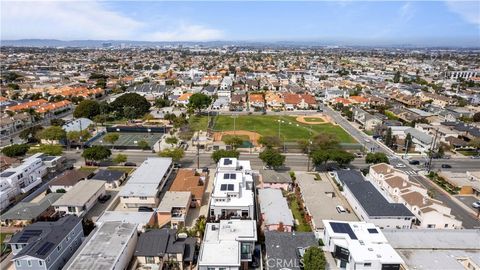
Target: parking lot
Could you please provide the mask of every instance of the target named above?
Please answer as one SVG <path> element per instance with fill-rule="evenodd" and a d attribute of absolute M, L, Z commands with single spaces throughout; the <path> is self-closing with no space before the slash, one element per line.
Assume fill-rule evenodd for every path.
<path fill-rule="evenodd" d="M 300 188 L 305 205 L 312 218 L 315 229 L 323 229 L 323 219 L 331 220 L 352 221 L 359 221 L 349 205 L 341 195 L 337 193 L 332 184 L 325 174 L 320 174 L 321 180 L 315 180 L 314 174 L 296 172 L 297 182 Z M 337 206 L 342 206 L 347 212 L 340 213 L 337 210 Z"/>

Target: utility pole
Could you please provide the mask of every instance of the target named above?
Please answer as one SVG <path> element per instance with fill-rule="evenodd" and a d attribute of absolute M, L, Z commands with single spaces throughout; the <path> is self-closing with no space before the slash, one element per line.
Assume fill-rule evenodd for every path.
<path fill-rule="evenodd" d="M 200 162 L 199 147 L 199 136 L 200 130 L 198 130 L 197 133 L 197 169 L 200 169 Z"/>
<path fill-rule="evenodd" d="M 430 172 L 431 171 L 433 155 L 433 152 L 435 148 L 438 132 L 438 127 L 435 131 L 435 134 L 433 142 L 430 148 L 430 155 L 428 163 L 428 172 Z"/>

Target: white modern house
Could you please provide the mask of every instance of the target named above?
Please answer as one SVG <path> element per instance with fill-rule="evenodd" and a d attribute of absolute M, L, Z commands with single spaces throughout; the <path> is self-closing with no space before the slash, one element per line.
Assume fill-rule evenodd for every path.
<path fill-rule="evenodd" d="M 42 183 L 42 177 L 47 174 L 47 168 L 39 155 L 34 155 L 24 160 L 21 165 L 7 169 L 0 174 L 0 210 L 6 209 L 14 199 L 18 195 L 29 191 Z"/>
<path fill-rule="evenodd" d="M 250 219 L 254 219 L 254 176 L 257 173 L 251 170 L 250 161 L 244 160 L 239 160 L 235 158 L 223 158 L 218 162 L 215 176 L 213 190 L 210 203 L 210 216 L 216 219 L 246 218 Z"/>
<path fill-rule="evenodd" d="M 421 228 L 461 229 L 462 222 L 453 216 L 449 207 L 444 206 L 442 202 L 432 198 L 428 195 L 428 191 L 422 186 L 409 180 L 408 175 L 388 164 L 383 163 L 371 165 L 368 177 L 378 185 L 392 201 L 403 204 L 415 215 L 416 219 L 415 226 Z"/>
<path fill-rule="evenodd" d="M 136 169 L 120 192 L 119 191 L 120 203 L 125 208 L 149 207 L 154 208 L 158 206 L 159 202 L 159 194 L 172 171 L 173 167 L 172 158 L 148 158 Z"/>
<path fill-rule="evenodd" d="M 348 222 L 328 220 L 324 220 L 323 243 L 325 243 L 324 250 L 331 253 L 336 262 L 336 266 L 342 269 L 361 269 L 396 270 L 403 269 L 404 262 L 400 256 L 389 243 L 379 228 L 372 223 L 360 222 Z"/>
<path fill-rule="evenodd" d="M 221 270 L 248 269 L 248 264 L 252 259 L 257 239 L 257 234 L 256 221 L 252 220 L 222 220 L 218 223 L 207 223 L 203 240 L 198 257 L 198 270 Z"/>

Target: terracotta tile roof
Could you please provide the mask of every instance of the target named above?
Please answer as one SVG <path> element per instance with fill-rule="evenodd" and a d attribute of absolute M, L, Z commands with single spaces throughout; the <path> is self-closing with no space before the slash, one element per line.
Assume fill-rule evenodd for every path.
<path fill-rule="evenodd" d="M 259 103 L 264 102 L 264 99 L 262 94 L 250 94 L 249 97 L 249 101 L 252 102 L 257 102 Z"/>
<path fill-rule="evenodd" d="M 201 181 L 199 175 L 195 176 L 195 170 L 191 169 L 180 169 L 177 174 L 169 190 L 170 191 L 188 191 L 192 193 L 193 198 L 198 199 L 196 200 L 201 200 L 205 191 L 207 183 L 203 183 L 203 185 L 200 185 Z"/>
<path fill-rule="evenodd" d="M 404 194 L 401 195 L 401 196 L 409 205 L 413 206 L 417 206 L 420 208 L 432 205 L 432 201 L 428 198 L 426 198 L 420 193 L 416 191 L 411 191 L 411 192 Z"/>
<path fill-rule="evenodd" d="M 35 108 L 43 104 L 47 103 L 47 100 L 43 99 L 38 99 L 40 100 L 31 101 L 19 104 L 11 107 L 7 107 L 6 110 L 13 111 L 18 111 L 27 109 L 31 108 Z"/>
<path fill-rule="evenodd" d="M 70 105 L 71 103 L 71 102 L 67 100 L 63 100 L 55 103 L 48 103 L 43 105 L 36 109 L 37 112 L 40 113 L 45 113 L 54 110 L 64 108 Z"/>
<path fill-rule="evenodd" d="M 189 98 L 194 94 L 190 93 L 186 93 L 182 94 L 182 95 L 178 97 L 178 101 L 185 101 L 189 100 Z"/>
<path fill-rule="evenodd" d="M 350 96 L 350 98 L 349 99 L 355 103 L 368 103 L 369 101 L 368 99 L 361 96 Z"/>
<path fill-rule="evenodd" d="M 385 163 L 381 163 L 373 165 L 371 167 L 372 171 L 373 169 L 376 173 L 380 174 L 384 174 L 384 175 L 392 172 L 392 167 L 389 165 Z"/>
<path fill-rule="evenodd" d="M 316 104 L 316 102 L 315 97 L 309 94 L 298 94 L 286 93 L 284 96 L 285 103 L 288 104 L 295 104 L 293 105 L 300 104 L 303 99 L 305 103 L 312 105 Z"/>
<path fill-rule="evenodd" d="M 394 188 L 398 188 L 403 189 L 408 188 L 412 186 L 409 182 L 404 180 L 404 179 L 399 176 L 394 176 L 392 177 L 387 178 L 389 179 L 385 179 L 385 181 L 390 187 Z"/>
<path fill-rule="evenodd" d="M 341 103 L 345 105 L 348 105 L 352 103 L 350 101 L 346 99 L 341 97 L 338 97 L 334 99 L 334 103 Z"/>

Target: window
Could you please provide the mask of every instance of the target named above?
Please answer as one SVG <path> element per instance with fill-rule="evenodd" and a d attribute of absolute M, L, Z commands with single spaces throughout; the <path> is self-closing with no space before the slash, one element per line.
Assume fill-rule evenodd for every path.
<path fill-rule="evenodd" d="M 38 262 L 40 266 L 43 266 L 43 261 L 39 260 Z"/>
<path fill-rule="evenodd" d="M 445 223 L 444 228 L 448 228 L 448 224 L 446 224 Z"/>
<path fill-rule="evenodd" d="M 139 199 L 142 200 L 147 200 L 147 197 L 143 196 L 140 196 Z"/>
<path fill-rule="evenodd" d="M 15 262 L 17 266 L 21 266 L 21 261 L 20 260 L 16 260 Z"/>
<path fill-rule="evenodd" d="M 61 249 L 61 245 L 60 243 L 57 247 L 57 251 L 60 251 Z"/>
<path fill-rule="evenodd" d="M 30 268 L 32 265 L 32 264 L 31 260 L 27 260 L 27 264 Z"/>
<path fill-rule="evenodd" d="M 155 261 L 154 257 L 146 257 L 145 260 L 146 258 L 146 263 L 149 264 L 154 264 L 155 262 Z"/>
<path fill-rule="evenodd" d="M 370 263 L 364 263 L 364 267 L 371 267 L 372 264 Z"/>

